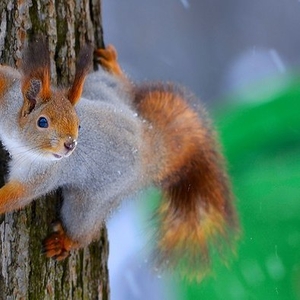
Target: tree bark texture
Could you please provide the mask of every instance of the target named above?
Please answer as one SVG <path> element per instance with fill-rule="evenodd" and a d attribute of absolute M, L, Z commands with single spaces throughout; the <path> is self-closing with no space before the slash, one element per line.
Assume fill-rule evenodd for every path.
<path fill-rule="evenodd" d="M 31 205 L 20 211 L 0 216 L 0 299 L 99 299 L 108 299 L 109 295 L 107 261 L 108 255 L 107 229 L 103 228 L 100 240 L 86 249 L 73 253 L 64 262 L 58 262 L 45 258 L 41 251 L 42 240 L 47 236 L 51 222 L 57 218 L 57 209 L 60 204 L 59 192 L 35 201 Z M 85 42 L 92 42 L 98 47 L 103 44 L 102 37 L 100 0 L 0 0 L 0 62 L 13 66 L 19 66 L 23 49 L 28 37 L 34 34 L 41 34 L 48 37 L 51 60 L 52 80 L 54 84 L 67 85 L 73 78 L 75 70 L 76 53 Z M 4 184 L 8 154 L 0 148 L 0 185 Z"/>

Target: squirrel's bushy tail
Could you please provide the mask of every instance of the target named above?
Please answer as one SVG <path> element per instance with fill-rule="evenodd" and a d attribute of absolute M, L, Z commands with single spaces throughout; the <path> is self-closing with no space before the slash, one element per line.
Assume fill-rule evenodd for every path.
<path fill-rule="evenodd" d="M 151 149 L 153 149 L 152 158 L 146 158 L 149 163 L 149 169 L 157 185 L 161 187 L 163 198 L 157 211 L 158 229 L 157 250 L 156 257 L 161 265 L 176 266 L 184 276 L 200 280 L 209 271 L 210 261 L 209 251 L 211 247 L 218 249 L 221 256 L 223 254 L 224 244 L 230 244 L 231 239 L 237 230 L 237 218 L 233 207 L 231 191 L 218 145 L 215 140 L 215 135 L 205 112 L 197 103 L 192 104 L 190 95 L 184 90 L 175 86 L 157 84 L 137 89 L 135 103 L 139 112 L 149 124 L 146 130 L 150 139 Z"/>

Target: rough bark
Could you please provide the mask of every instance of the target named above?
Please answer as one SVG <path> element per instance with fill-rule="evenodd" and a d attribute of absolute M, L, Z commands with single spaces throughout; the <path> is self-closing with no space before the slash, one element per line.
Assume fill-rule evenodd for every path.
<path fill-rule="evenodd" d="M 107 266 L 108 248 L 106 229 L 102 229 L 101 239 L 86 249 L 71 254 L 69 258 L 62 262 L 46 259 L 41 252 L 41 242 L 47 236 L 51 222 L 57 218 L 57 209 L 60 202 L 59 191 L 51 195 L 38 200 L 21 211 L 0 216 L 0 299 L 108 299 L 109 295 Z M 76 54 L 81 45 L 86 42 L 93 42 L 97 47 L 102 45 L 102 34 L 100 8 L 100 0 L 1 0 L 0 5 L 0 62 L 14 66 L 19 66 L 23 47 L 28 37 L 33 34 L 43 34 L 48 36 L 50 53 L 52 61 L 52 79 L 54 83 L 59 82 L 59 86 L 67 84 L 74 77 Z M 0 184 L 3 185 L 8 157 L 7 153 L 0 149 Z"/>

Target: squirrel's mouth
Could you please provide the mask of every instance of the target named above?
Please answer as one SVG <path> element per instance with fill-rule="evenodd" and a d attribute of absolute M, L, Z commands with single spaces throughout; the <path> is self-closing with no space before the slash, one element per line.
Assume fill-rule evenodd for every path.
<path fill-rule="evenodd" d="M 72 138 L 73 137 L 69 137 L 64 141 L 63 145 L 61 145 L 56 149 L 52 149 L 52 156 L 53 156 L 55 160 L 59 160 L 63 158 L 65 158 L 71 155 L 74 151 L 77 145 L 77 140 Z"/>
<path fill-rule="evenodd" d="M 55 159 L 55 160 L 59 160 L 63 158 L 65 158 L 69 156 L 73 153 L 74 149 L 69 150 L 65 151 L 65 153 L 52 153 L 52 154 Z"/>
<path fill-rule="evenodd" d="M 58 158 L 58 160 L 63 158 L 63 156 L 55 153 L 53 153 L 53 155 L 57 160 Z"/>

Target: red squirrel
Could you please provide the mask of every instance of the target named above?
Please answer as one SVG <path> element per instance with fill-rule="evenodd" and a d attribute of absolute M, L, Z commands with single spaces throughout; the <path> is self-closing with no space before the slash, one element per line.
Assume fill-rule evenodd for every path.
<path fill-rule="evenodd" d="M 54 224 L 53 231 L 42 244 L 45 254 L 58 260 L 65 259 L 71 250 L 85 246 L 98 237 L 100 227 L 122 200 L 150 186 L 156 186 L 161 190 L 162 198 L 156 213 L 157 222 L 157 233 L 154 245 L 156 262 L 170 268 L 178 266 L 182 274 L 200 280 L 209 270 L 209 246 L 221 248 L 221 240 L 227 243 L 238 228 L 230 187 L 224 166 L 224 162 L 209 118 L 202 106 L 189 91 L 174 84 L 156 83 L 134 84 L 125 76 L 118 63 L 116 49 L 112 46 L 96 50 L 97 58 L 103 68 L 88 75 L 92 61 L 91 48 L 85 47 L 79 56 L 74 82 L 70 88 L 57 89 L 51 86 L 49 55 L 45 42 L 38 40 L 30 45 L 24 56 L 21 71 L 5 66 L 0 66 L 0 138 L 11 157 L 8 181 L 0 190 L 0 214 L 22 208 L 33 200 L 60 187 L 62 191 L 63 201 L 60 213 L 60 221 Z"/>

